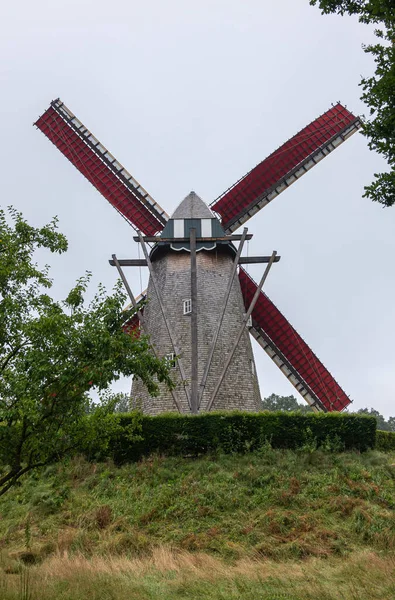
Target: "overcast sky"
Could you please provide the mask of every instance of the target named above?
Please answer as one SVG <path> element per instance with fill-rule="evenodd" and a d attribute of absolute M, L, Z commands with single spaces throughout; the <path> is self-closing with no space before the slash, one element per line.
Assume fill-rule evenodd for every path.
<path fill-rule="evenodd" d="M 32 223 L 39 226 L 56 214 L 71 246 L 66 256 L 44 258 L 53 266 L 54 296 L 63 298 L 76 279 L 88 269 L 94 273 L 92 290 L 100 280 L 110 289 L 117 277 L 107 262 L 113 252 L 122 258 L 139 257 L 132 229 L 32 124 L 52 100 L 59 97 L 169 213 L 193 189 L 208 203 L 290 137 L 340 99 L 355 115 L 367 112 L 360 100 L 359 76 L 372 74 L 372 59 L 361 50 L 361 44 L 372 39 L 370 30 L 350 17 L 324 16 L 306 0 L 201 0 L 197 2 L 153 0 L 80 0 L 59 4 L 45 0 L 3 3 L 0 22 L 1 205 L 13 204 Z M 354 409 L 372 405 L 385 415 L 394 415 L 395 311 L 394 304 L 395 209 L 385 209 L 362 198 L 363 188 L 384 165 L 378 156 L 368 150 L 366 140 L 358 133 L 246 224 L 254 235 L 248 249 L 249 255 L 270 254 L 275 248 L 283 259 L 272 268 L 265 290 L 354 401 Z M 262 395 L 296 393 L 287 380 L 259 347 L 254 345 Z M 130 269 L 130 280 L 136 295 L 146 286 L 147 274 Z M 261 278 L 262 264 L 248 269 L 255 279 Z M 114 387 L 128 392 L 130 382 L 122 381 Z"/>

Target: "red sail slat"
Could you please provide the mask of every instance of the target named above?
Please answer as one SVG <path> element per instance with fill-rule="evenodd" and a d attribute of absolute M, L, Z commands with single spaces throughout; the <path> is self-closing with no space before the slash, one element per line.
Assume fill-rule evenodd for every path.
<path fill-rule="evenodd" d="M 131 188 L 126 185 L 106 163 L 98 150 L 90 146 L 60 114 L 52 105 L 39 119 L 35 124 L 66 157 L 126 219 L 135 229 L 139 229 L 146 235 L 154 235 L 163 229 L 165 219 L 162 223 L 157 215 L 153 214 Z M 82 130 L 87 131 L 81 124 Z"/>
<path fill-rule="evenodd" d="M 122 328 L 124 332 L 124 333 L 138 337 L 140 337 L 141 330 L 140 327 L 140 322 L 137 314 L 135 314 L 124 324 Z"/>
<path fill-rule="evenodd" d="M 338 103 L 299 132 L 253 169 L 211 204 L 211 208 L 221 216 L 224 228 L 229 232 L 236 229 L 288 187 L 356 131 L 361 125 L 360 119 Z"/>

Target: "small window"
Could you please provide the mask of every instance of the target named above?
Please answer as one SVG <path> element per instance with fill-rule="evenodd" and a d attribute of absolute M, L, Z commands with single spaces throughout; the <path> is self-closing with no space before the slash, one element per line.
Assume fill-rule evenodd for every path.
<path fill-rule="evenodd" d="M 250 328 L 251 326 L 252 328 L 252 315 L 250 315 L 247 320 L 246 323 L 246 327 Z M 245 319 L 247 315 L 244 312 L 244 317 Z"/>
<path fill-rule="evenodd" d="M 253 360 L 250 361 L 251 365 L 251 371 L 254 376 L 255 374 L 255 365 Z"/>
<path fill-rule="evenodd" d="M 201 236 L 204 237 L 213 237 L 212 230 L 212 219 L 201 219 Z"/>
<path fill-rule="evenodd" d="M 192 310 L 192 300 L 190 299 L 188 299 L 183 301 L 183 314 L 186 315 L 191 314 Z"/>
<path fill-rule="evenodd" d="M 185 232 L 184 219 L 174 219 L 173 224 L 173 229 L 174 237 L 177 238 L 181 238 L 185 237 Z"/>
<path fill-rule="evenodd" d="M 168 367 L 169 368 L 175 368 L 176 364 L 176 360 L 175 355 L 174 353 L 170 353 L 165 355 L 165 360 Z"/>

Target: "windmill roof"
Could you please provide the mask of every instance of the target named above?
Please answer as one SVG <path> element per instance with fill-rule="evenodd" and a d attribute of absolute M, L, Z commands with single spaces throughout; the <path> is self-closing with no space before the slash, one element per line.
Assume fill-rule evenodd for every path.
<path fill-rule="evenodd" d="M 214 215 L 206 204 L 193 190 L 187 197 L 183 199 L 170 218 L 167 222 L 151 252 L 151 260 L 156 259 L 165 248 L 170 248 L 175 251 L 185 251 L 190 252 L 190 244 L 189 240 L 191 228 L 195 229 L 197 238 L 205 238 L 205 241 L 197 241 L 196 248 L 197 253 L 201 250 L 211 251 L 218 247 L 225 248 L 234 255 L 236 252 L 235 247 L 229 241 L 218 241 L 216 238 L 226 235 L 218 218 Z M 171 241 L 160 242 L 161 238 L 166 239 L 170 237 Z M 177 241 L 183 239 L 183 241 Z"/>
<path fill-rule="evenodd" d="M 188 196 L 185 197 L 175 210 L 170 219 L 211 219 L 215 217 L 204 201 L 193 191 L 191 191 Z"/>

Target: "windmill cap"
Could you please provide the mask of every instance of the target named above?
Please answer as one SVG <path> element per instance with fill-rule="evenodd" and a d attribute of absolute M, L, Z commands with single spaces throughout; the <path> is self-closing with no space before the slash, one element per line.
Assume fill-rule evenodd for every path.
<path fill-rule="evenodd" d="M 215 217 L 205 202 L 192 190 L 181 202 L 175 210 L 170 219 L 211 219 Z"/>
<path fill-rule="evenodd" d="M 234 255 L 236 251 L 233 245 L 227 241 L 218 241 L 217 238 L 222 238 L 225 234 L 224 230 L 219 220 L 211 211 L 204 201 L 192 190 L 181 202 L 167 222 L 151 252 L 151 260 L 158 258 L 165 247 L 178 252 L 183 251 L 190 252 L 190 241 L 189 241 L 191 229 L 195 229 L 195 234 L 198 239 L 196 245 L 196 251 L 204 250 L 209 251 L 213 250 L 219 246 L 226 248 Z M 160 239 L 167 239 L 169 240 L 161 243 Z M 199 240 L 204 237 L 205 241 Z"/>

